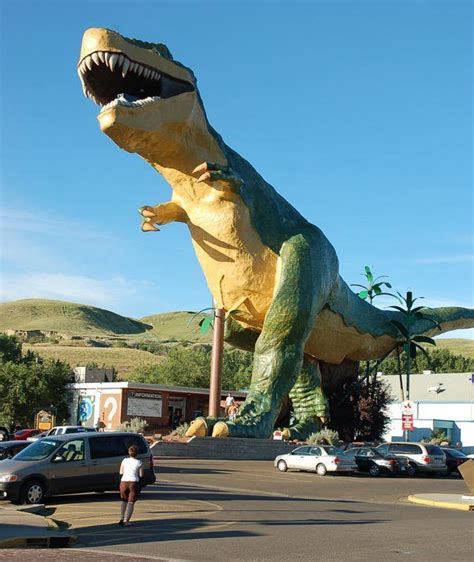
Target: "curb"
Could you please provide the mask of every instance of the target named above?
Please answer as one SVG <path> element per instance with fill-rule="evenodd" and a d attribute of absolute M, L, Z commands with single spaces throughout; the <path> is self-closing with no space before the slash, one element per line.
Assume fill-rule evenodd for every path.
<path fill-rule="evenodd" d="M 412 495 L 407 498 L 410 502 L 431 507 L 459 510 L 466 511 L 474 511 L 474 504 L 449 501 L 433 500 L 430 499 L 417 497 L 416 495 Z"/>
<path fill-rule="evenodd" d="M 44 505 L 38 505 L 27 508 L 13 509 L 9 510 L 39 517 L 46 523 L 46 526 L 32 531 L 25 531 L 24 536 L 20 536 L 0 538 L 0 549 L 15 548 L 66 548 L 75 545 L 78 541 L 78 536 L 63 531 L 55 520 L 49 517 L 41 516 L 37 512 L 44 508 Z"/>

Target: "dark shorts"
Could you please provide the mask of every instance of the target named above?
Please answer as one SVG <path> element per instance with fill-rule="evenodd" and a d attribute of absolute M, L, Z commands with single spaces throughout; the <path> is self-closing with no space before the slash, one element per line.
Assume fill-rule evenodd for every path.
<path fill-rule="evenodd" d="M 120 484 L 120 494 L 122 501 L 126 501 L 132 503 L 136 502 L 139 492 L 139 482 L 121 481 Z"/>

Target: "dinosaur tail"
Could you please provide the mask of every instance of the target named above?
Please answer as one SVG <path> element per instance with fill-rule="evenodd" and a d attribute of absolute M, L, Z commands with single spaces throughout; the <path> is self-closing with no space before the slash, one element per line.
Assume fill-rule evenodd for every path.
<path fill-rule="evenodd" d="M 427 319 L 419 319 L 413 327 L 412 332 L 416 334 L 421 334 L 433 337 L 452 330 L 474 328 L 474 309 L 463 308 L 459 307 L 439 307 L 441 308 L 427 309 L 423 312 L 426 317 L 431 319 L 439 324 L 440 328 L 436 326 L 433 322 Z M 390 320 L 397 320 L 402 322 L 403 318 L 401 312 L 391 311 L 385 311 Z"/>

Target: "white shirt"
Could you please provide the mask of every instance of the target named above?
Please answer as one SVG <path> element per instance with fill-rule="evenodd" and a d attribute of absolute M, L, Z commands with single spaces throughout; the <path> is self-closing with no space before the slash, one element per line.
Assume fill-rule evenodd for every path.
<path fill-rule="evenodd" d="M 232 396 L 228 396 L 226 399 L 226 405 L 229 406 L 233 404 L 234 402 L 234 398 Z"/>
<path fill-rule="evenodd" d="M 128 482 L 138 482 L 140 475 L 140 469 L 142 466 L 143 462 L 133 457 L 129 457 L 124 459 L 121 464 L 120 471 L 122 475 L 121 481 Z"/>

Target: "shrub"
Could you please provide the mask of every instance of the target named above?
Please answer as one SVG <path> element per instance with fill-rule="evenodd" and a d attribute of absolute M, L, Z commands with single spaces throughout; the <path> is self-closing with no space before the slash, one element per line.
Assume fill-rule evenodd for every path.
<path fill-rule="evenodd" d="M 449 441 L 447 437 L 447 436 L 442 429 L 433 429 L 430 437 L 422 439 L 422 442 L 432 444 L 439 445 L 444 442 L 448 442 Z"/>
<path fill-rule="evenodd" d="M 169 434 L 169 437 L 185 437 L 186 432 L 189 428 L 189 424 L 185 422 L 186 423 L 184 423 L 180 425 Z"/>
<path fill-rule="evenodd" d="M 341 444 L 338 432 L 330 429 L 323 429 L 318 432 L 311 434 L 307 440 L 308 444 L 321 445 L 334 445 L 336 446 Z"/>
<path fill-rule="evenodd" d="M 128 422 L 127 420 L 118 427 L 118 431 L 132 432 L 137 433 L 143 433 L 148 425 L 146 420 L 137 417 L 132 419 Z"/>

